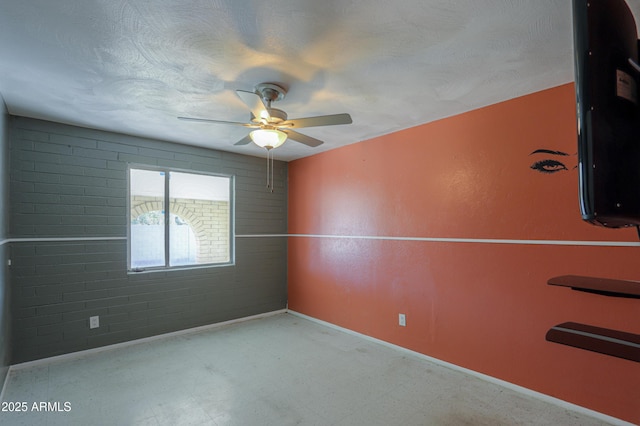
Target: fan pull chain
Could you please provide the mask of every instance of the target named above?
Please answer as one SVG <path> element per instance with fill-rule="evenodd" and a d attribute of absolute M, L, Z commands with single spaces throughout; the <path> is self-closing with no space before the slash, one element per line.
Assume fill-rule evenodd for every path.
<path fill-rule="evenodd" d="M 267 189 L 268 190 L 273 193 L 274 191 L 274 177 L 273 173 L 274 163 L 274 159 L 273 154 L 270 147 L 266 147 L 267 153 L 267 181 L 266 185 Z"/>
<path fill-rule="evenodd" d="M 269 159 L 270 153 L 270 152 L 268 148 L 266 148 L 267 152 L 266 160 L 267 162 L 266 173 L 266 187 L 268 191 L 270 187 L 270 163 Z"/>
<path fill-rule="evenodd" d="M 271 173 L 271 181 L 270 192 L 274 192 L 274 156 L 272 152 L 271 155 L 271 165 L 270 169 Z"/>

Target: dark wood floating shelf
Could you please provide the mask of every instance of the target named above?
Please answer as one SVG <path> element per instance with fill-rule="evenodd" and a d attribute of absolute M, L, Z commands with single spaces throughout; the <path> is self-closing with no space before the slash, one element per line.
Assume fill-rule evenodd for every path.
<path fill-rule="evenodd" d="M 601 295 L 614 297 L 633 298 L 640 299 L 640 282 L 623 280 L 590 277 L 569 275 L 550 278 L 547 284 L 559 286 L 568 287 L 574 290 L 593 293 Z"/>
<path fill-rule="evenodd" d="M 637 362 L 640 362 L 640 335 L 631 333 L 577 323 L 571 322 L 565 322 L 551 328 L 546 335 L 546 340 L 549 341 L 621 358 Z"/>

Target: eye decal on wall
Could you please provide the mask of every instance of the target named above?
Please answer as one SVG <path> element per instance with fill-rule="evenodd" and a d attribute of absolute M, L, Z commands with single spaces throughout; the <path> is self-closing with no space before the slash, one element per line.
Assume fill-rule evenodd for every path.
<path fill-rule="evenodd" d="M 544 157 L 530 165 L 530 168 L 538 172 L 546 174 L 552 174 L 563 171 L 569 170 L 569 169 L 564 161 L 560 161 L 559 157 L 568 157 L 562 160 L 570 160 L 573 156 L 564 152 L 545 149 L 537 149 L 528 155 L 535 155 L 544 154 Z M 572 168 L 576 169 L 577 165 Z"/>
<path fill-rule="evenodd" d="M 549 174 L 558 172 L 564 170 L 568 170 L 566 166 L 561 162 L 550 159 L 545 160 L 541 160 L 534 163 L 530 166 L 532 169 L 542 173 L 546 173 Z"/>

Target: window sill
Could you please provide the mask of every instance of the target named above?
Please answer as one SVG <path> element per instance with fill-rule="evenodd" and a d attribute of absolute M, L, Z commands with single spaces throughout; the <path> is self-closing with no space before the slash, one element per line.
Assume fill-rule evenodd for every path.
<path fill-rule="evenodd" d="M 127 275 L 134 275 L 151 273 L 166 272 L 184 271 L 191 270 L 206 269 L 226 267 L 235 266 L 235 262 L 231 262 L 227 263 L 214 264 L 198 265 L 190 265 L 171 267 L 145 268 L 136 268 L 127 270 Z"/>

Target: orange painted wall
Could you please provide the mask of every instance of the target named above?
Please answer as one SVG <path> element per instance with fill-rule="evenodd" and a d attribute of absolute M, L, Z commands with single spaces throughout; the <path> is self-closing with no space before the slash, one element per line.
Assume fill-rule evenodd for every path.
<path fill-rule="evenodd" d="M 584 223 L 579 216 L 575 123 L 574 86 L 569 84 L 424 125 L 291 162 L 289 166 L 289 233 L 298 235 L 289 238 L 289 309 L 631 422 L 640 422 L 640 364 L 545 341 L 547 329 L 568 320 L 640 334 L 640 300 L 609 298 L 546 285 L 549 277 L 569 274 L 640 280 L 640 247 L 581 246 L 582 241 L 637 241 L 635 230 L 609 230 Z M 557 173 L 540 173 L 529 166 L 551 156 L 564 163 Z M 467 239 L 471 242 L 411 241 L 411 237 Z M 541 148 L 569 153 L 566 157 L 530 153 Z M 407 327 L 398 327 L 398 313 L 406 313 Z M 569 245 L 548 245 L 545 241 L 578 241 Z M 538 244 L 515 244 L 523 240 L 543 240 Z M 504 243 L 486 243 L 479 239 L 501 239 Z M 390 239 L 356 238 L 364 236 L 395 237 Z"/>

